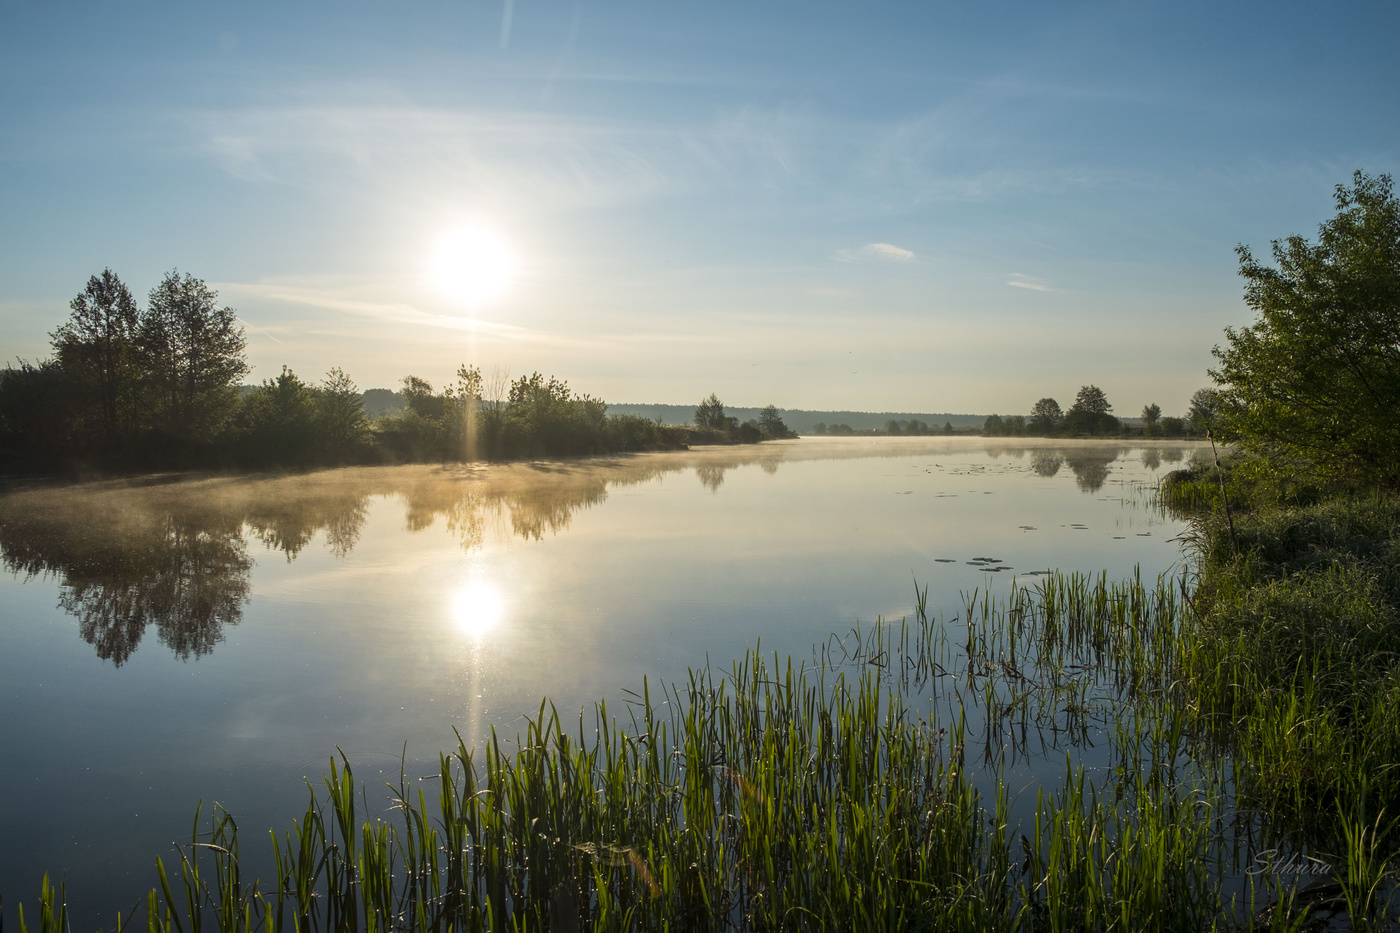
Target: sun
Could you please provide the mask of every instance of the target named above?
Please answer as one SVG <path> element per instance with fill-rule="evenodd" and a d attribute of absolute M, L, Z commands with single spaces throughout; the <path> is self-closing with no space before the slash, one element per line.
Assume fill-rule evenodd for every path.
<path fill-rule="evenodd" d="M 472 227 L 455 230 L 441 239 L 431 257 L 429 272 L 432 285 L 443 296 L 470 309 L 499 299 L 510 289 L 518 271 L 518 258 L 505 240 L 489 229 Z"/>
<path fill-rule="evenodd" d="M 491 583 L 478 579 L 465 584 L 455 591 L 451 599 L 451 614 L 459 630 L 473 641 L 480 641 L 501 622 L 504 616 L 505 604 L 500 591 Z"/>

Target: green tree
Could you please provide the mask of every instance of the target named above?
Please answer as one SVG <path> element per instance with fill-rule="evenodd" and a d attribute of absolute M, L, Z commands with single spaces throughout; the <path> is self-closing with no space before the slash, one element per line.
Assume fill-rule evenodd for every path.
<path fill-rule="evenodd" d="M 241 411 L 240 453 L 243 459 L 262 464 L 281 464 L 306 465 L 317 455 L 316 399 L 311 388 L 284 365 L 282 371 L 276 378 L 264 381 L 255 391 L 242 400 Z"/>
<path fill-rule="evenodd" d="M 795 433 L 789 429 L 781 417 L 777 408 L 770 404 L 761 410 L 758 425 L 761 432 L 773 439 L 785 439 L 795 437 Z"/>
<path fill-rule="evenodd" d="M 1038 434 L 1049 435 L 1059 428 L 1064 419 L 1064 415 L 1059 404 L 1054 398 L 1047 397 L 1039 400 L 1032 406 L 1029 425 L 1031 430 Z"/>
<path fill-rule="evenodd" d="M 713 392 L 709 397 L 702 402 L 695 411 L 694 422 L 697 427 L 724 430 L 727 424 L 725 410 L 723 404 Z"/>
<path fill-rule="evenodd" d="M 1247 305 L 1258 315 L 1253 325 L 1241 329 L 1226 328 L 1227 346 L 1213 350 L 1221 365 L 1210 373 L 1222 389 L 1222 403 L 1217 418 L 1224 432 L 1247 449 L 1273 458 L 1279 465 L 1325 477 L 1343 477 L 1400 486 L 1400 309 L 1400 209 L 1389 174 L 1373 177 L 1358 170 L 1350 187 L 1338 185 L 1335 192 L 1336 216 L 1321 224 L 1315 245 L 1297 234 L 1271 244 L 1276 268 L 1264 265 L 1243 244 L 1237 249 Z"/>
<path fill-rule="evenodd" d="M 1189 429 L 1193 433 L 1203 435 L 1213 424 L 1220 406 L 1221 398 L 1221 392 L 1211 388 L 1202 388 L 1195 391 L 1191 397 L 1186 418 Z"/>
<path fill-rule="evenodd" d="M 314 391 L 316 431 L 321 457 L 333 463 L 352 462 L 361 458 L 368 447 L 371 439 L 369 421 L 364 409 L 363 398 L 356 384 L 338 366 L 329 371 L 319 387 Z"/>
<path fill-rule="evenodd" d="M 1144 422 L 1144 433 L 1150 436 L 1155 436 L 1160 432 L 1159 422 L 1161 417 L 1161 407 L 1155 403 L 1151 403 L 1143 407 L 1142 414 L 1142 418 Z"/>
<path fill-rule="evenodd" d="M 172 271 L 151 291 L 146 312 L 140 318 L 136 335 L 148 406 L 156 426 L 175 437 L 188 441 L 212 440 L 234 408 L 237 382 L 248 372 L 243 331 L 232 308 L 217 306 L 217 293 L 192 276 Z"/>
<path fill-rule="evenodd" d="M 84 291 L 70 302 L 71 315 L 68 321 L 50 334 L 59 365 L 74 387 L 80 407 L 79 420 L 88 423 L 109 441 L 120 433 L 122 418 L 130 402 L 134 381 L 134 344 L 139 318 L 138 307 L 126 285 L 108 268 L 99 275 L 91 276 Z"/>
<path fill-rule="evenodd" d="M 48 457 L 62 457 L 70 454 L 74 445 L 71 413 L 75 403 L 70 400 L 71 381 L 64 373 L 56 360 L 45 360 L 36 365 L 19 359 L 16 365 L 7 365 L 0 373 L 0 447 L 39 454 Z"/>
<path fill-rule="evenodd" d="M 411 375 L 403 378 L 401 394 L 408 410 L 426 419 L 440 419 L 445 412 L 445 398 L 436 394 L 430 381 Z"/>
<path fill-rule="evenodd" d="M 1099 434 L 1114 431 L 1118 428 L 1118 420 L 1110 414 L 1112 407 L 1102 389 L 1094 385 L 1081 386 L 1073 404 L 1065 415 L 1064 426 L 1067 432 L 1078 434 Z"/>

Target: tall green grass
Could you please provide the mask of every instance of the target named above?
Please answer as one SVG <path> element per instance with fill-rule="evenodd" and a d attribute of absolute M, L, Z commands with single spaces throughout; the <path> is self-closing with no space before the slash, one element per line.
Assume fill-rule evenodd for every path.
<path fill-rule="evenodd" d="M 1189 712 L 1180 703 L 1184 582 L 1058 577 L 998 600 L 972 592 L 957 618 L 934 620 L 921 591 L 914 620 L 858 629 L 817 646 L 810 662 L 751 652 L 726 671 L 694 670 L 683 684 L 629 695 L 622 714 L 600 702 L 589 716 L 567 721 L 545 702 L 512 745 L 500 739 L 441 755 L 437 776 L 394 784 L 389 819 L 356 780 L 349 760 L 334 761 L 293 830 L 272 837 L 276 876 L 250 880 L 239 873 L 240 828 L 217 806 L 173 860 L 157 862 L 157 885 L 133 921 L 150 931 L 415 930 L 1189 930 L 1248 927 L 1265 904 L 1277 928 L 1303 917 L 1277 872 L 1247 877 L 1238 868 L 1253 856 L 1230 821 L 1233 770 L 1196 755 Z M 1389 894 L 1380 822 L 1351 823 L 1354 844 L 1340 860 L 1355 909 L 1379 915 Z M 35 930 L 64 930 L 63 895 L 45 882 Z M 1008 774 L 1030 759 L 1044 778 L 1034 802 L 1011 795 Z"/>
<path fill-rule="evenodd" d="M 1167 504 L 1193 517 L 1199 579 L 1193 592 L 1179 666 L 1185 707 L 1194 714 L 1193 728 L 1240 763 L 1240 803 L 1268 815 L 1277 832 L 1289 834 L 1296 846 L 1340 853 L 1343 898 L 1354 916 L 1374 919 L 1387 913 L 1400 846 L 1400 499 L 1370 490 L 1324 489 L 1279 478 L 1258 460 L 1227 462 L 1224 480 L 1237 509 L 1238 550 L 1229 546 L 1214 483 L 1201 469 L 1173 474 L 1164 490 Z"/>

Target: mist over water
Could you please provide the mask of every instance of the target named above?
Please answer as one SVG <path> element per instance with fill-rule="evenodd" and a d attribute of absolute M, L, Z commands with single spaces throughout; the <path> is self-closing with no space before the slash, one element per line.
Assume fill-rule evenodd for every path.
<path fill-rule="evenodd" d="M 14 490 L 0 498 L 0 663 L 0 893 L 30 899 L 43 873 L 66 874 L 79 921 L 108 924 L 154 881 L 153 860 L 187 837 L 196 804 L 221 802 L 245 828 L 245 869 L 266 871 L 264 829 L 286 827 L 305 810 L 305 777 L 316 783 L 340 748 L 363 783 L 435 772 L 438 751 L 498 734 L 507 740 L 546 696 L 567 717 L 605 697 L 616 710 L 645 677 L 673 682 L 707 661 L 722 669 L 753 646 L 805 659 L 831 632 L 912 613 L 916 584 L 929 587 L 930 610 L 954 616 L 971 590 L 999 592 L 1055 570 L 1152 577 L 1180 562 L 1179 524 L 1151 506 L 1159 476 L 1193 456 L 1198 447 L 930 438 L 851 438 L 547 463 L 333 470 L 291 476 L 179 477 Z"/>

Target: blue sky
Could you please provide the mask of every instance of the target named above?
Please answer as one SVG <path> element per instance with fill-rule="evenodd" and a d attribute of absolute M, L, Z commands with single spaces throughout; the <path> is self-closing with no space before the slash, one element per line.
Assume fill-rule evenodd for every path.
<path fill-rule="evenodd" d="M 1248 324 L 1233 247 L 1315 230 L 1332 212 L 1332 189 L 1358 169 L 1394 173 L 1400 160 L 1400 3 L 1038 3 L 926 4 L 543 2 L 339 3 L 0 3 L 0 339 L 6 357 L 39 358 L 88 276 L 110 266 L 142 297 L 172 267 L 207 280 L 246 323 L 254 381 L 289 366 L 310 380 L 340 365 L 363 387 L 391 386 L 409 372 L 442 384 L 462 361 L 517 373 L 540 369 L 613 402 L 692 402 L 713 391 L 734 406 L 1023 413 L 1042 395 L 1068 403 L 1082 383 L 1101 385 L 1119 414 L 1134 415 L 1149 401 L 1181 413 L 1226 325 Z M 466 227 L 482 233 L 512 256 L 515 274 L 494 298 L 444 292 L 431 273 L 444 238 Z"/>

